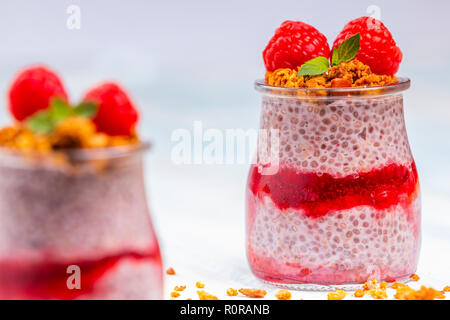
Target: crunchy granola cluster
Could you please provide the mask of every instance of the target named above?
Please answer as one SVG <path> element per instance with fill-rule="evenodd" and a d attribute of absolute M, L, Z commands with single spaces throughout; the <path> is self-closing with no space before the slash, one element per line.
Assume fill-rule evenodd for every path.
<path fill-rule="evenodd" d="M 388 294 L 387 290 L 391 289 L 396 291 L 393 297 L 399 300 L 422 300 L 445 299 L 445 293 L 450 291 L 450 286 L 445 286 L 442 291 L 437 290 L 430 287 L 422 286 L 416 290 L 405 284 L 396 282 L 389 285 L 386 281 L 379 282 L 374 279 L 366 282 L 359 288 L 354 291 L 353 296 L 357 298 L 362 298 L 367 295 L 374 299 L 388 299 Z M 253 288 L 242 288 L 238 290 L 232 288 L 228 288 L 225 294 L 229 297 L 239 296 L 239 294 L 248 298 L 264 298 L 268 294 L 265 290 Z M 327 297 L 328 300 L 343 300 L 351 294 L 342 289 L 337 289 L 332 292 L 328 292 Z M 282 289 L 277 291 L 274 295 L 277 300 L 292 300 L 292 293 L 288 290 Z M 196 290 L 199 300 L 218 300 L 218 297 L 204 290 Z M 172 300 L 180 297 L 187 287 L 186 285 L 176 285 L 170 295 Z M 201 289 L 206 285 L 198 281 L 194 284 L 196 288 Z M 175 275 L 173 268 L 167 268 L 166 274 L 171 275 Z M 418 281 L 420 277 L 413 273 L 410 278 L 414 281 Z M 190 297 L 186 300 L 192 300 Z"/>
<path fill-rule="evenodd" d="M 0 129 L 0 146 L 9 149 L 26 153 L 33 153 L 46 154 L 54 150 L 82 148 L 98 148 L 127 145 L 138 143 L 138 138 L 134 133 L 130 136 L 111 136 L 104 133 L 97 132 L 95 125 L 90 119 L 84 117 L 74 116 L 66 119 L 59 123 L 51 133 L 47 134 L 37 134 L 28 129 L 24 124 L 20 123 Z"/>
<path fill-rule="evenodd" d="M 400 283 L 396 283 L 391 286 L 391 288 L 396 289 L 396 293 L 393 297 L 400 300 L 425 300 L 444 299 L 445 297 L 444 293 L 430 287 L 421 286 L 420 290 L 415 290 L 405 284 Z"/>
<path fill-rule="evenodd" d="M 286 68 L 277 69 L 272 72 L 266 72 L 265 80 L 268 85 L 279 87 L 292 88 L 322 88 L 345 87 L 359 87 L 382 86 L 395 83 L 399 80 L 395 76 L 381 75 L 374 74 L 368 66 L 356 59 L 347 62 L 343 62 L 336 66 L 329 68 L 327 73 L 315 76 L 298 76 L 298 70 Z"/>

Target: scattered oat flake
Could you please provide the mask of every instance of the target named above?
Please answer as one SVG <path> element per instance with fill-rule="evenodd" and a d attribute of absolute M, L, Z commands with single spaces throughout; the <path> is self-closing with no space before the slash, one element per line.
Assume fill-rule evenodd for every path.
<path fill-rule="evenodd" d="M 242 294 L 248 297 L 253 298 L 263 298 L 268 293 L 264 290 L 258 289 L 239 289 L 238 291 Z"/>
<path fill-rule="evenodd" d="M 199 291 L 197 291 L 197 293 L 199 297 L 200 300 L 220 300 L 217 297 L 203 290 Z"/>
<path fill-rule="evenodd" d="M 397 299 L 402 300 L 425 300 L 444 299 L 445 295 L 441 292 L 430 287 L 421 286 L 420 290 L 415 290 L 407 285 L 403 285 L 398 287 L 395 295 L 393 296 Z"/>
<path fill-rule="evenodd" d="M 368 294 L 375 299 L 386 299 L 388 297 L 386 291 L 387 290 L 381 289 L 371 289 L 367 291 Z"/>
<path fill-rule="evenodd" d="M 327 296 L 328 298 L 328 300 L 341 300 L 345 298 L 346 294 L 345 290 L 341 289 L 338 289 L 334 292 L 329 292 Z"/>
<path fill-rule="evenodd" d="M 238 295 L 238 291 L 236 289 L 230 288 L 228 289 L 227 290 L 227 295 L 230 296 L 236 296 Z"/>
<path fill-rule="evenodd" d="M 416 281 L 420 280 L 420 278 L 417 274 L 413 274 L 409 277 L 414 281 Z"/>
<path fill-rule="evenodd" d="M 174 290 L 177 291 L 184 291 L 186 288 L 186 286 L 175 286 Z"/>
<path fill-rule="evenodd" d="M 398 290 L 396 289 L 407 287 L 407 285 L 402 283 L 401 283 L 396 282 L 392 284 L 391 287 L 393 289 Z"/>
<path fill-rule="evenodd" d="M 176 274 L 174 269 L 170 267 L 170 268 L 167 269 L 166 272 L 167 275 L 175 275 Z"/>
<path fill-rule="evenodd" d="M 365 291 L 362 289 L 357 289 L 354 294 L 354 296 L 360 298 L 360 297 L 364 297 L 364 296 L 366 292 L 367 291 Z"/>
<path fill-rule="evenodd" d="M 197 288 L 204 288 L 205 286 L 203 283 L 199 282 L 197 282 L 196 285 Z"/>
<path fill-rule="evenodd" d="M 374 280 L 367 281 L 367 282 L 363 284 L 363 289 L 366 290 L 376 289 L 377 287 L 377 280 L 373 279 Z"/>
<path fill-rule="evenodd" d="M 443 292 L 450 292 L 450 286 L 446 286 L 443 288 Z"/>
<path fill-rule="evenodd" d="M 180 293 L 179 293 L 175 291 L 176 292 L 171 292 L 171 296 L 172 298 L 176 298 L 180 296 Z"/>
<path fill-rule="evenodd" d="M 275 297 L 279 300 L 290 300 L 291 298 L 291 292 L 287 290 L 281 289 L 275 295 Z"/>

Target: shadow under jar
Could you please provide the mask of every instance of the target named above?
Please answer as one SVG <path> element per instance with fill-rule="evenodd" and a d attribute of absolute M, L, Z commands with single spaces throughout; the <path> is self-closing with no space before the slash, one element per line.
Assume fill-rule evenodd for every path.
<path fill-rule="evenodd" d="M 258 155 L 256 163 L 250 169 L 247 190 L 247 256 L 253 273 L 262 280 L 292 289 L 325 290 L 338 287 L 351 288 L 372 279 L 380 281 L 406 281 L 416 269 L 420 245 L 421 208 L 418 175 L 408 141 L 404 120 L 402 91 L 409 89 L 410 79 L 400 78 L 398 83 L 390 86 L 365 88 L 301 89 L 269 87 L 262 81 L 256 81 L 256 89 L 262 93 L 261 130 L 278 130 L 278 146 L 274 157 L 267 157 L 269 144 L 258 141 Z"/>
<path fill-rule="evenodd" d="M 70 161 L 61 163 L 50 157 L 30 157 L 15 155 L 2 151 L 0 157 L 0 299 L 162 299 L 162 269 L 159 247 L 153 228 L 147 205 L 142 166 L 142 156 L 149 146 L 145 143 L 135 146 L 69 151 L 65 154 Z"/>

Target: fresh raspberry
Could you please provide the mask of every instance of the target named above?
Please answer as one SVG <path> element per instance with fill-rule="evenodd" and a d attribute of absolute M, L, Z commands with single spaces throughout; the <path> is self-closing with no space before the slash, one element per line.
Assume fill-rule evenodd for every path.
<path fill-rule="evenodd" d="M 9 91 L 9 109 L 15 119 L 21 121 L 28 117 L 39 110 L 45 109 L 49 106 L 50 98 L 57 97 L 67 102 L 68 99 L 67 94 L 61 81 L 57 75 L 52 71 L 42 66 L 36 66 L 25 69 L 18 74 L 12 84 Z"/>
<path fill-rule="evenodd" d="M 396 44 L 390 32 L 382 22 L 376 19 L 369 17 L 361 17 L 347 23 L 337 37 L 333 44 L 333 49 L 339 46 L 340 43 L 359 32 L 360 34 L 360 49 L 356 57 L 357 59 L 366 64 L 371 68 L 371 71 L 377 74 L 394 75 L 398 70 L 402 57 L 402 53 L 400 49 Z"/>
<path fill-rule="evenodd" d="M 87 92 L 83 100 L 84 101 L 96 103 L 98 107 L 98 111 L 97 114 L 93 120 L 97 127 L 97 130 L 112 135 L 130 135 L 138 119 L 138 114 L 129 97 L 125 92 L 117 83 L 108 82 L 99 85 Z"/>
<path fill-rule="evenodd" d="M 269 42 L 263 52 L 263 58 L 267 71 L 273 71 L 279 68 L 287 68 L 296 69 L 307 61 L 319 56 L 329 57 L 330 49 L 326 37 L 315 28 L 307 24 L 300 21 L 284 21 L 276 31 L 274 35 Z"/>

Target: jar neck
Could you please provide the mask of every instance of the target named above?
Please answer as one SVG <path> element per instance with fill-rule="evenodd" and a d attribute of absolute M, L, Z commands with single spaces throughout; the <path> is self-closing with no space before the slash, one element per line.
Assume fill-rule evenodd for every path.
<path fill-rule="evenodd" d="M 318 135 L 344 133 L 344 129 L 352 129 L 353 132 L 364 129 L 369 130 L 371 126 L 388 125 L 396 128 L 400 127 L 404 128 L 403 98 L 401 94 L 396 95 L 372 97 L 370 98 L 344 97 L 325 99 L 307 99 L 289 98 L 273 96 L 263 96 L 262 102 L 261 121 L 260 125 L 261 129 L 277 129 L 281 131 L 291 131 L 297 129 L 301 135 L 306 132 L 310 132 Z"/>
<path fill-rule="evenodd" d="M 393 162 L 406 164 L 413 161 L 410 150 L 404 120 L 402 94 L 397 95 L 366 97 L 343 97 L 328 99 L 307 99 L 291 98 L 263 95 L 260 129 L 267 131 L 277 131 L 279 136 L 278 156 L 280 163 L 296 163 L 299 168 L 303 166 L 312 170 L 324 166 L 324 173 L 333 165 L 334 170 L 340 167 L 359 168 L 363 170 L 375 166 L 383 166 Z M 273 154 L 273 150 L 269 150 L 267 143 L 258 143 L 258 154 Z"/>

